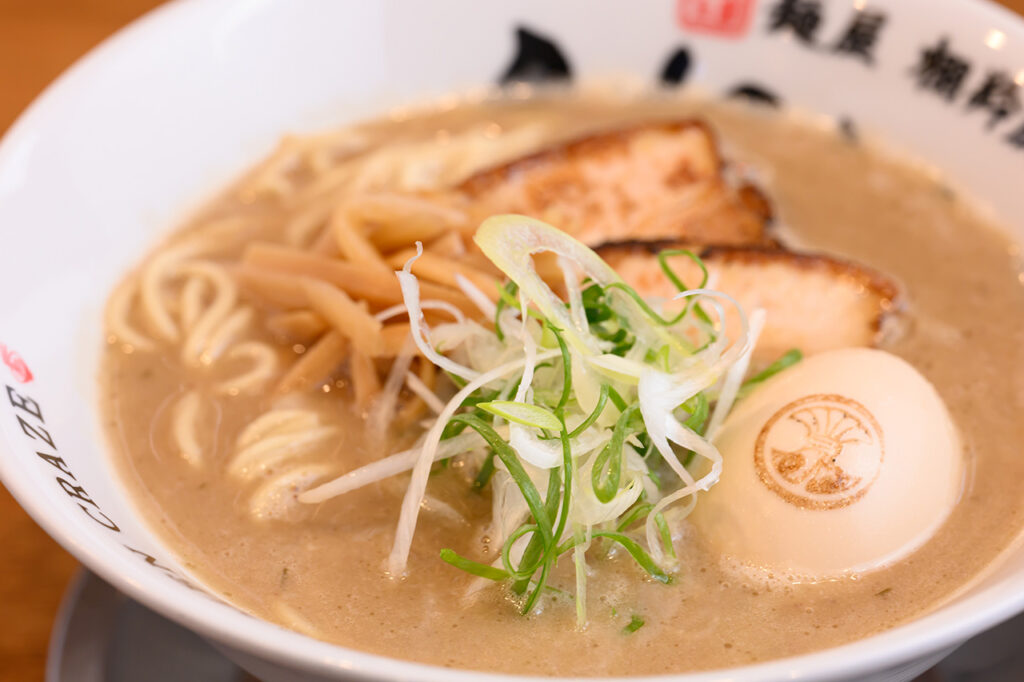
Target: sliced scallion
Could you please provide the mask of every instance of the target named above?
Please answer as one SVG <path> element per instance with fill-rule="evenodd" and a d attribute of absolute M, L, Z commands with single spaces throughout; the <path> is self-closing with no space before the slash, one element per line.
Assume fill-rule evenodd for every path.
<path fill-rule="evenodd" d="M 645 622 L 643 618 L 634 614 L 631 618 L 630 622 L 625 626 L 623 628 L 622 632 L 625 634 L 630 634 L 634 633 L 644 626 Z"/>
<path fill-rule="evenodd" d="M 459 555 L 451 549 L 442 549 L 440 552 L 440 558 L 444 561 L 466 572 L 476 576 L 496 581 L 507 580 L 510 576 L 507 571 L 491 566 L 472 561 Z"/>

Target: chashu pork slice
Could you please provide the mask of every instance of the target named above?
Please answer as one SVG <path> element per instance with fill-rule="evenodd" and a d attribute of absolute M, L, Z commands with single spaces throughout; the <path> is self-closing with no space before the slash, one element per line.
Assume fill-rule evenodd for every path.
<path fill-rule="evenodd" d="M 498 213 L 518 213 L 544 220 L 591 246 L 627 240 L 672 240 L 733 245 L 770 244 L 764 230 L 770 217 L 770 207 L 758 190 L 749 185 L 733 188 L 722 178 L 723 165 L 711 130 L 699 120 L 644 124 L 623 130 L 599 133 L 541 151 L 469 177 L 457 189 L 479 219 Z"/>
<path fill-rule="evenodd" d="M 715 247 L 694 247 L 709 271 L 708 287 L 730 294 L 748 314 L 758 307 L 766 310 L 766 322 L 754 352 L 752 365 L 756 372 L 790 349 L 798 348 L 806 355 L 843 347 L 876 345 L 883 337 L 883 321 L 898 305 L 898 287 L 891 279 L 867 267 L 825 255 L 759 248 Z M 677 244 L 634 244 L 604 246 L 598 251 L 617 272 L 645 298 L 669 299 L 678 292 L 660 269 L 656 254 L 664 248 L 682 248 Z M 702 273 L 693 261 L 684 257 L 674 257 L 669 262 L 688 287 L 697 287 Z M 738 317 L 733 306 L 727 306 L 727 329 L 738 330 Z"/>

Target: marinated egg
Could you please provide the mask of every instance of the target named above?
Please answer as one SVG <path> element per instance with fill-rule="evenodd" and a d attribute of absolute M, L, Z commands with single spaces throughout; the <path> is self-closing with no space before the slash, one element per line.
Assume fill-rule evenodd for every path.
<path fill-rule="evenodd" d="M 854 347 L 814 355 L 764 383 L 738 405 L 714 439 L 725 461 L 721 480 L 699 499 L 692 519 L 709 543 L 728 558 L 742 565 L 805 580 L 819 580 L 876 569 L 908 555 L 923 544 L 941 525 L 960 496 L 964 472 L 961 441 L 943 402 L 931 383 L 907 362 L 885 351 Z"/>

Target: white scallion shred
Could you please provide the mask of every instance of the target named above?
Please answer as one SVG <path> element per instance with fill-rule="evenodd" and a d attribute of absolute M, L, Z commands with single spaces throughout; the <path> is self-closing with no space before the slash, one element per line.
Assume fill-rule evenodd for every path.
<path fill-rule="evenodd" d="M 734 403 L 749 365 L 752 352 L 766 321 L 766 312 L 762 309 L 758 308 L 751 313 L 749 320 L 749 342 L 745 350 L 727 371 L 714 409 L 711 414 L 707 429 L 708 438 L 713 440 Z"/>
<path fill-rule="evenodd" d="M 411 372 L 407 372 L 405 379 L 407 387 L 425 403 L 430 410 L 439 415 L 444 410 L 444 404 L 418 376 Z"/>
<path fill-rule="evenodd" d="M 467 383 L 446 405 L 439 415 L 434 425 L 428 432 L 414 464 L 411 479 L 401 507 L 400 516 L 391 552 L 388 558 L 388 572 L 396 578 L 405 574 L 412 539 L 431 466 L 441 443 L 441 435 L 449 420 L 461 406 L 464 400 L 477 390 L 491 382 L 523 367 L 525 363 L 525 358 L 507 363 L 482 374 L 475 373 L 475 378 Z M 538 354 L 539 358 L 551 358 L 555 356 L 554 352 Z"/>
<path fill-rule="evenodd" d="M 496 312 L 496 306 L 479 288 L 468 279 L 460 273 L 456 272 L 454 277 L 458 286 L 487 319 L 493 318 Z"/>
<path fill-rule="evenodd" d="M 301 503 L 317 504 L 407 471 L 412 469 L 419 457 L 422 447 L 417 447 L 398 452 L 366 465 L 302 493 L 298 498 Z M 447 440 L 435 450 L 435 461 L 439 461 L 479 448 L 485 444 L 476 433 L 466 433 Z"/>
<path fill-rule="evenodd" d="M 412 264 L 421 256 L 423 251 L 421 242 L 417 242 L 417 255 L 409 259 L 402 270 L 395 273 L 399 280 L 404 303 L 408 312 L 412 336 L 421 353 L 439 367 L 465 380 L 474 379 L 479 376 L 479 372 L 455 362 L 435 350 L 427 337 L 429 333 L 423 314 L 420 300 L 418 279 L 411 272 Z"/>
<path fill-rule="evenodd" d="M 421 300 L 419 306 L 421 310 L 436 310 L 445 312 L 452 316 L 457 322 L 462 323 L 466 321 L 464 313 L 457 307 L 447 301 L 427 299 L 428 300 Z M 374 315 L 375 319 L 382 322 L 398 316 L 408 316 L 408 309 L 404 303 L 400 303 L 389 307 L 379 312 Z"/>

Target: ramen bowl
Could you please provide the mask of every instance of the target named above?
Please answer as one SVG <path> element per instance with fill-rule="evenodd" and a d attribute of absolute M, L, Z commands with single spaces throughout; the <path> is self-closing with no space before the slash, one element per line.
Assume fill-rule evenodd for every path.
<path fill-rule="evenodd" d="M 92 570 L 135 599 L 205 636 L 263 680 L 508 680 L 525 678 L 446 669 L 384 658 L 324 643 L 250 616 L 205 589 L 141 520 L 107 455 L 97 385 L 104 301 L 120 276 L 184 215 L 270 150 L 282 133 L 320 130 L 425 100 L 443 104 L 448 93 L 513 84 L 525 77 L 577 82 L 614 79 L 756 99 L 769 106 L 798 109 L 924 161 L 1024 239 L 1024 193 L 1019 191 L 1024 152 L 1024 109 L 992 96 L 1024 87 L 1024 22 L 998 7 L 968 0 L 804 3 L 729 0 L 473 3 L 462 0 L 292 3 L 285 0 L 205 2 L 187 0 L 169 4 L 133 24 L 80 61 L 28 109 L 0 145 L 0 470 L 4 484 L 42 527 Z M 1024 547 L 1017 545 L 941 606 L 900 627 L 831 650 L 739 668 L 671 676 L 679 680 L 908 680 L 968 638 L 1024 610 Z"/>

